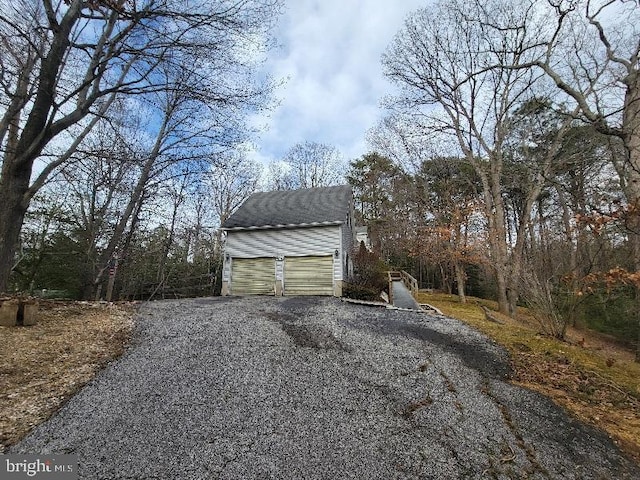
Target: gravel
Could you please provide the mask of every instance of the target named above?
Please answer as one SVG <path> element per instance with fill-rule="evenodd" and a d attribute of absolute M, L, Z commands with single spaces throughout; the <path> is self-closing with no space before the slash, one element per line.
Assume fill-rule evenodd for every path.
<path fill-rule="evenodd" d="M 97 479 L 465 479 L 470 478 L 529 479 L 569 479 L 640 478 L 640 468 L 626 458 L 604 433 L 577 422 L 543 396 L 507 383 L 509 372 L 507 353 L 478 333 L 455 320 L 415 312 L 395 311 L 343 303 L 334 298 L 229 297 L 146 303 L 140 310 L 134 342 L 126 354 L 107 368 L 49 420 L 8 453 L 76 453 L 80 459 L 80 478 Z"/>

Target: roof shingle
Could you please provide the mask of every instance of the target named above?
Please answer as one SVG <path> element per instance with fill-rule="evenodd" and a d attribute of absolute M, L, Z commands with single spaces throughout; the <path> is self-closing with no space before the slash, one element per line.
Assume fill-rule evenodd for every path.
<path fill-rule="evenodd" d="M 286 191 L 260 192 L 252 195 L 223 223 L 222 228 L 227 229 L 292 225 L 301 225 L 344 222 L 351 208 L 352 196 L 351 186 L 346 185 L 341 186 L 323 187 Z"/>

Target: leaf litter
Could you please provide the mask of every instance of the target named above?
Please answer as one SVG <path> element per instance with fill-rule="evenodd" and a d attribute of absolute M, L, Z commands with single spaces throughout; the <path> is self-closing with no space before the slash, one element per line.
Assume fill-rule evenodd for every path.
<path fill-rule="evenodd" d="M 63 403 L 94 377 L 101 368 L 124 352 L 133 331 L 134 304 L 112 304 L 88 302 L 73 302 L 41 301 L 37 324 L 32 326 L 0 327 L 0 453 L 28 434 L 31 429 L 47 419 L 61 407 Z"/>

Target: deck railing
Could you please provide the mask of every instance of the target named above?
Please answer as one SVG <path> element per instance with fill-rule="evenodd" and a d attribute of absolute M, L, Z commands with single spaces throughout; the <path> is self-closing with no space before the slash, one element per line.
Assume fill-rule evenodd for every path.
<path fill-rule="evenodd" d="M 416 298 L 419 290 L 418 285 L 418 281 L 412 276 L 403 270 L 401 271 L 402 279 L 405 285 L 411 292 L 414 299 Z"/>
<path fill-rule="evenodd" d="M 388 271 L 389 285 L 390 298 L 390 302 L 393 303 L 393 298 L 392 281 L 402 281 L 415 299 L 417 296 L 419 288 L 418 287 L 418 281 L 406 271 L 402 270 L 403 271 Z"/>

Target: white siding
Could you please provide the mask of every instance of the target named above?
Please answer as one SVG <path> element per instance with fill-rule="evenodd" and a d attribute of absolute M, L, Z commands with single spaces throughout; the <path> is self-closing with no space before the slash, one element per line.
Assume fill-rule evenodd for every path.
<path fill-rule="evenodd" d="M 333 255 L 336 249 L 341 249 L 341 230 L 340 225 L 334 226 L 284 229 L 272 229 L 241 231 L 228 231 L 226 240 L 225 253 L 233 257 L 247 258 L 264 257 L 313 256 Z"/>

